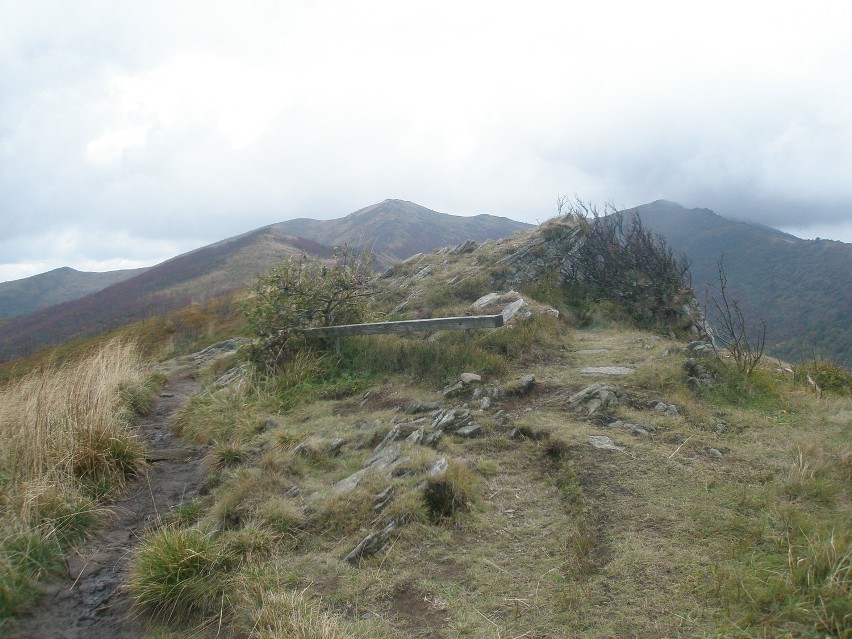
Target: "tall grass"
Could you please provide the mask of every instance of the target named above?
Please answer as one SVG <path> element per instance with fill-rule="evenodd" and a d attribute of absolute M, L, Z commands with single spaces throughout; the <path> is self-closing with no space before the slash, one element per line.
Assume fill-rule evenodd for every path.
<path fill-rule="evenodd" d="M 0 466 L 8 476 L 13 490 L 33 482 L 64 485 L 105 475 L 111 478 L 120 478 L 137 470 L 141 459 L 141 446 L 129 427 L 133 416 L 131 406 L 139 404 L 137 389 L 144 386 L 145 380 L 140 361 L 133 344 L 115 341 L 109 343 L 93 355 L 58 369 L 32 373 L 0 391 L 0 437 L 4 443 Z"/>
<path fill-rule="evenodd" d="M 146 408 L 150 391 L 134 344 L 113 340 L 93 354 L 61 367 L 32 372 L 0 389 L 0 579 L 0 620 L 12 614 L 25 598 L 31 583 L 56 565 L 64 547 L 80 538 L 96 518 L 97 498 L 121 485 L 126 477 L 138 471 L 143 463 L 143 447 L 130 428 L 135 412 Z"/>

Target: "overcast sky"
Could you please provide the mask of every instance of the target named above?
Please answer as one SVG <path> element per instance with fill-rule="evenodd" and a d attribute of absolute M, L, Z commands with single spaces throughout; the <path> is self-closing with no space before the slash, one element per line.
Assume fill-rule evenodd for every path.
<path fill-rule="evenodd" d="M 552 216 L 560 193 L 627 208 L 662 198 L 789 230 L 800 236 L 852 240 L 852 4 L 847 0 L 798 2 L 582 1 L 348 1 L 296 0 L 188 1 L 0 0 L 0 281 L 24 277 L 65 265 L 87 271 L 150 265 L 199 246 L 292 217 L 336 218 L 387 198 L 401 198 L 452 214 L 489 213 L 535 223 Z"/>

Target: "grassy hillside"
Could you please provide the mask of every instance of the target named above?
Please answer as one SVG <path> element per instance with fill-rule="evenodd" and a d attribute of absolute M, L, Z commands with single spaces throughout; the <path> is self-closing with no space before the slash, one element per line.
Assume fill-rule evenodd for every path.
<path fill-rule="evenodd" d="M 174 516 L 173 524 L 151 533 L 140 549 L 134 586 L 150 615 L 180 610 L 190 624 L 222 615 L 237 635 L 245 622 L 260 636 L 285 636 L 301 613 L 323 621 L 313 637 L 482 637 L 505 636 L 762 637 L 843 635 L 849 628 L 850 543 L 849 398 L 826 396 L 819 400 L 787 374 L 768 367 L 746 380 L 721 363 L 707 362 L 720 378 L 720 386 L 693 391 L 686 384 L 684 344 L 637 330 L 599 313 L 588 328 L 578 329 L 564 312 L 558 319 L 530 301 L 539 313 L 492 332 L 481 331 L 467 350 L 459 333 L 406 338 L 381 336 L 347 340 L 340 354 L 304 354 L 272 378 L 259 378 L 192 401 L 180 417 L 181 432 L 195 442 L 216 441 L 207 454 L 214 492 Z M 469 303 L 486 292 L 502 259 L 531 244 L 502 240 L 462 255 L 431 254 L 397 267 L 386 275 L 372 311 L 378 316 L 410 299 L 402 314 L 453 315 L 476 311 Z M 158 589 L 165 550 L 192 546 L 215 529 L 204 586 L 172 597 Z M 593 412 L 571 398 L 595 382 L 619 389 L 609 404 Z M 451 414 L 460 421 L 435 442 L 419 439 Z M 450 396 L 442 392 L 466 371 L 483 376 Z M 620 378 L 593 371 L 607 366 L 633 370 Z M 608 436 L 615 449 L 591 445 Z M 536 379 L 528 388 L 518 381 L 531 373 Z M 458 427 L 479 425 L 471 437 Z"/>
<path fill-rule="evenodd" d="M 766 320 L 768 351 L 790 361 L 803 361 L 817 356 L 830 358 L 852 369 L 852 280 L 849 273 L 852 262 L 852 245 L 828 240 L 803 240 L 770 228 L 727 220 L 706 209 L 686 209 L 672 202 L 658 201 L 634 209 L 650 228 L 662 234 L 674 249 L 686 253 L 690 261 L 694 287 L 701 297 L 705 282 L 718 285 L 717 263 L 724 255 L 724 266 L 734 298 L 738 299 L 747 317 Z"/>
<path fill-rule="evenodd" d="M 687 382 L 685 343 L 632 327 L 613 305 L 599 304 L 580 324 L 559 288 L 534 280 L 520 287 L 532 315 L 516 317 L 500 330 L 476 332 L 468 348 L 461 333 L 344 339 L 340 353 L 317 346 L 296 353 L 277 373 L 265 376 L 248 368 L 223 386 L 214 384 L 224 370 L 240 371 L 239 354 L 193 373 L 206 379 L 208 389 L 185 404 L 175 424 L 182 436 L 203 449 L 207 492 L 161 516 L 128 552 L 134 561 L 130 588 L 150 636 L 186 639 L 202 636 L 339 638 L 581 637 L 846 637 L 852 622 L 851 468 L 852 401 L 847 391 L 818 397 L 794 376 L 768 364 L 746 379 L 722 361 L 704 360 L 716 383 L 692 389 Z M 506 300 L 476 309 L 471 303 L 547 253 L 548 242 L 570 227 L 556 225 L 464 252 L 439 251 L 402 263 L 381 277 L 369 310 L 374 319 L 498 312 Z M 598 383 L 598 405 L 581 401 L 577 395 Z M 464 372 L 481 375 L 452 390 Z M 526 255 L 531 261 L 520 267 L 507 258 Z"/>
<path fill-rule="evenodd" d="M 0 320 L 13 317 L 26 315 L 41 309 L 67 301 L 80 298 L 142 273 L 147 269 L 135 269 L 114 271 L 102 273 L 81 272 L 67 267 L 63 267 L 38 275 L 14 281 L 0 283 Z"/>
<path fill-rule="evenodd" d="M 127 478 L 144 467 L 144 448 L 132 429 L 135 414 L 149 410 L 156 381 L 147 377 L 136 349 L 131 343 L 112 341 L 100 349 L 62 367 L 37 370 L 11 383 L 0 386 L 0 436 L 4 442 L 0 454 L 0 632 L 4 620 L 39 593 L 33 584 L 64 567 L 63 554 L 85 537 L 99 516 L 104 515 L 107 498 L 119 494 Z"/>

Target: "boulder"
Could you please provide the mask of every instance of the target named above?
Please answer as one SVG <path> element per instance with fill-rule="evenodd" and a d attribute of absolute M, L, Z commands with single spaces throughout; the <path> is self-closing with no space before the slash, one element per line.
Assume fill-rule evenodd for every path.
<path fill-rule="evenodd" d="M 626 430 L 636 435 L 646 435 L 653 432 L 656 432 L 656 428 L 650 424 L 646 424 L 638 425 L 618 420 L 608 424 L 608 427 Z"/>
<path fill-rule="evenodd" d="M 496 292 L 492 292 L 479 298 L 472 303 L 472 307 L 478 309 L 483 308 L 487 306 L 491 303 L 495 301 L 500 297 L 501 293 Z"/>
<path fill-rule="evenodd" d="M 447 471 L 449 464 L 447 459 L 443 456 L 437 458 L 432 462 L 427 470 L 427 477 L 435 477 L 442 474 Z"/>
<path fill-rule="evenodd" d="M 516 316 L 523 318 L 531 317 L 532 313 L 524 299 L 521 298 L 511 303 L 502 310 L 500 314 L 503 318 L 504 324 Z"/>
<path fill-rule="evenodd" d="M 484 432 L 481 426 L 477 424 L 471 424 L 461 428 L 456 431 L 455 435 L 465 438 L 473 438 L 482 436 Z"/>
<path fill-rule="evenodd" d="M 360 482 L 369 470 L 369 468 L 364 468 L 335 483 L 332 487 L 332 491 L 336 493 L 343 493 L 348 492 L 356 487 Z"/>
<path fill-rule="evenodd" d="M 240 337 L 220 341 L 192 355 L 191 356 L 197 367 L 201 367 L 211 362 L 216 359 L 229 355 L 235 354 L 242 345 L 250 343 L 251 339 Z"/>
<path fill-rule="evenodd" d="M 411 414 L 416 414 L 428 412 L 442 408 L 442 404 L 439 402 L 423 402 L 419 400 L 415 400 L 405 408 L 405 412 Z"/>
<path fill-rule="evenodd" d="M 378 452 L 390 443 L 394 441 L 400 434 L 400 428 L 398 424 L 390 430 L 379 444 L 374 448 L 374 452 Z"/>
<path fill-rule="evenodd" d="M 380 512 L 391 502 L 395 491 L 394 486 L 391 485 L 381 492 L 374 496 L 373 501 L 373 512 Z"/>
<path fill-rule="evenodd" d="M 414 278 L 421 279 L 431 274 L 434 268 L 430 265 L 427 265 L 414 275 Z"/>
<path fill-rule="evenodd" d="M 657 400 L 652 400 L 649 404 L 654 411 L 660 414 L 673 417 L 680 417 L 680 413 L 675 405 L 665 403 L 665 402 Z"/>
<path fill-rule="evenodd" d="M 454 248 L 449 252 L 452 254 L 461 254 L 470 253 L 476 250 L 478 243 L 472 240 L 467 240 Z"/>
<path fill-rule="evenodd" d="M 683 365 L 687 375 L 687 384 L 690 389 L 694 390 L 698 390 L 703 387 L 712 387 L 717 385 L 718 381 L 714 374 L 705 366 L 697 361 L 695 358 L 688 358 Z"/>
<path fill-rule="evenodd" d="M 518 396 L 527 394 L 535 384 L 536 380 L 535 375 L 529 373 L 518 380 L 507 385 L 503 388 L 503 392 L 507 395 L 511 395 Z"/>
<path fill-rule="evenodd" d="M 239 366 L 229 369 L 214 381 L 214 386 L 221 388 L 231 386 L 245 378 L 248 372 L 248 364 L 243 364 Z"/>
<path fill-rule="evenodd" d="M 573 395 L 569 399 L 569 403 L 575 406 L 580 407 L 585 411 L 587 415 L 592 415 L 599 411 L 603 410 L 616 405 L 620 402 L 626 399 L 627 395 L 619 388 L 615 386 L 607 384 L 598 383 L 592 385 Z"/>
<path fill-rule="evenodd" d="M 338 455 L 345 442 L 346 441 L 340 438 L 335 438 L 329 445 L 327 451 L 329 455 L 334 456 Z"/>
<path fill-rule="evenodd" d="M 381 470 L 387 468 L 397 460 L 401 453 L 401 447 L 398 443 L 384 447 L 373 455 L 367 462 L 367 468 L 373 470 Z"/>
<path fill-rule="evenodd" d="M 424 435 L 424 430 L 421 428 L 419 428 L 414 431 L 406 438 L 405 442 L 412 444 L 419 444 L 423 441 Z"/>
<path fill-rule="evenodd" d="M 459 381 L 454 384 L 445 387 L 442 392 L 442 396 L 446 398 L 453 398 L 462 395 L 467 392 L 466 384 L 462 381 Z"/>
<path fill-rule="evenodd" d="M 430 446 L 436 444 L 440 440 L 443 435 L 443 430 L 438 429 L 425 434 L 421 442 L 422 445 L 426 446 Z"/>
<path fill-rule="evenodd" d="M 716 352 L 712 345 L 709 341 L 701 340 L 697 340 L 692 342 L 691 342 L 685 347 L 685 351 L 692 356 L 700 358 L 705 357 L 716 357 Z"/>

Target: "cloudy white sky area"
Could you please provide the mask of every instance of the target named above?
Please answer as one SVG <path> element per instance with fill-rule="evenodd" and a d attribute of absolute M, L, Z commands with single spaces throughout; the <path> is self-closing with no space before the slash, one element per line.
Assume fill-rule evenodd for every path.
<path fill-rule="evenodd" d="M 549 218 L 561 193 L 628 207 L 662 198 L 811 236 L 852 241 L 852 7 L 848 0 L 699 2 L 645 0 L 543 1 L 245 0 L 237 1 L 0 0 L 0 282 L 67 265 L 85 271 L 150 265 L 199 246 L 292 217 L 336 218 L 387 198 L 401 198 L 452 214 L 492 213 L 531 222 Z"/>

